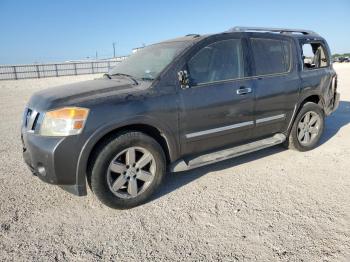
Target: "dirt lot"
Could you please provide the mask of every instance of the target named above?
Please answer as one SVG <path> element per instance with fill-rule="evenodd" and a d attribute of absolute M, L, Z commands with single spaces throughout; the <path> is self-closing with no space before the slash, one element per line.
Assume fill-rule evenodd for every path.
<path fill-rule="evenodd" d="M 152 202 L 139 207 L 124 211 L 113 210 L 101 205 L 91 193 L 86 197 L 79 198 L 66 193 L 57 187 L 45 184 L 31 175 L 23 163 L 19 133 L 22 113 L 25 104 L 32 92 L 50 86 L 93 78 L 93 76 L 67 77 L 34 80 L 0 81 L 0 138 L 0 260 L 68 261 L 107 260 L 128 261 L 159 260 L 280 261 L 350 261 L 350 64 L 340 64 L 336 66 L 339 76 L 341 103 L 337 112 L 327 119 L 325 133 L 318 148 L 310 152 L 301 153 L 276 147 L 188 172 L 169 174 L 164 185 Z"/>

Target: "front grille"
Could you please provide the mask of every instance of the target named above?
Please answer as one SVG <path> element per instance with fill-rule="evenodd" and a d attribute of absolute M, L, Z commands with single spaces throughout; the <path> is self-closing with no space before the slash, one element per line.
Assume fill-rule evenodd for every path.
<path fill-rule="evenodd" d="M 24 115 L 24 127 L 25 127 L 27 131 L 34 131 L 36 127 L 40 114 L 40 113 L 32 109 L 28 108 L 27 108 Z"/>

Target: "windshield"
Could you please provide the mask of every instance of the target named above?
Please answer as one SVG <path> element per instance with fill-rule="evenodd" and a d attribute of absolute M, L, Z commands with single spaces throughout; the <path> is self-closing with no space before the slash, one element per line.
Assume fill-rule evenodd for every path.
<path fill-rule="evenodd" d="M 177 55 L 187 47 L 192 42 L 186 41 L 179 41 L 177 42 L 161 43 L 148 46 L 141 49 L 136 52 L 126 59 L 116 65 L 109 73 L 111 76 L 121 74 L 129 75 L 137 79 L 147 79 L 151 80 L 157 77 L 162 71 L 175 57 Z"/>

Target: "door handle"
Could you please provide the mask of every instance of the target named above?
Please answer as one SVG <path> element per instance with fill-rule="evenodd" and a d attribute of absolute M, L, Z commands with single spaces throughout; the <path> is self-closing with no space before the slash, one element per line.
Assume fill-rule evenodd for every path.
<path fill-rule="evenodd" d="M 243 86 L 239 88 L 238 88 L 236 92 L 238 95 L 244 95 L 252 92 L 252 88 L 247 87 L 243 87 Z"/>

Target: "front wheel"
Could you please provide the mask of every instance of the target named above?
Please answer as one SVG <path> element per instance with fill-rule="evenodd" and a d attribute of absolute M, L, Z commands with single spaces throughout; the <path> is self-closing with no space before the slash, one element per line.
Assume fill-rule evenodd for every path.
<path fill-rule="evenodd" d="M 90 182 L 91 188 L 101 202 L 112 208 L 124 209 L 133 207 L 141 204 L 148 200 L 150 196 L 154 193 L 159 186 L 164 176 L 166 162 L 163 150 L 159 144 L 152 138 L 140 132 L 128 132 L 118 136 L 102 145 L 98 151 L 94 160 L 90 175 Z"/>
<path fill-rule="evenodd" d="M 292 148 L 301 151 L 307 151 L 312 149 L 316 147 L 321 137 L 324 130 L 324 113 L 321 107 L 313 102 L 308 102 L 304 104 L 296 118 L 293 125 L 288 139 L 285 144 L 288 148 Z"/>

